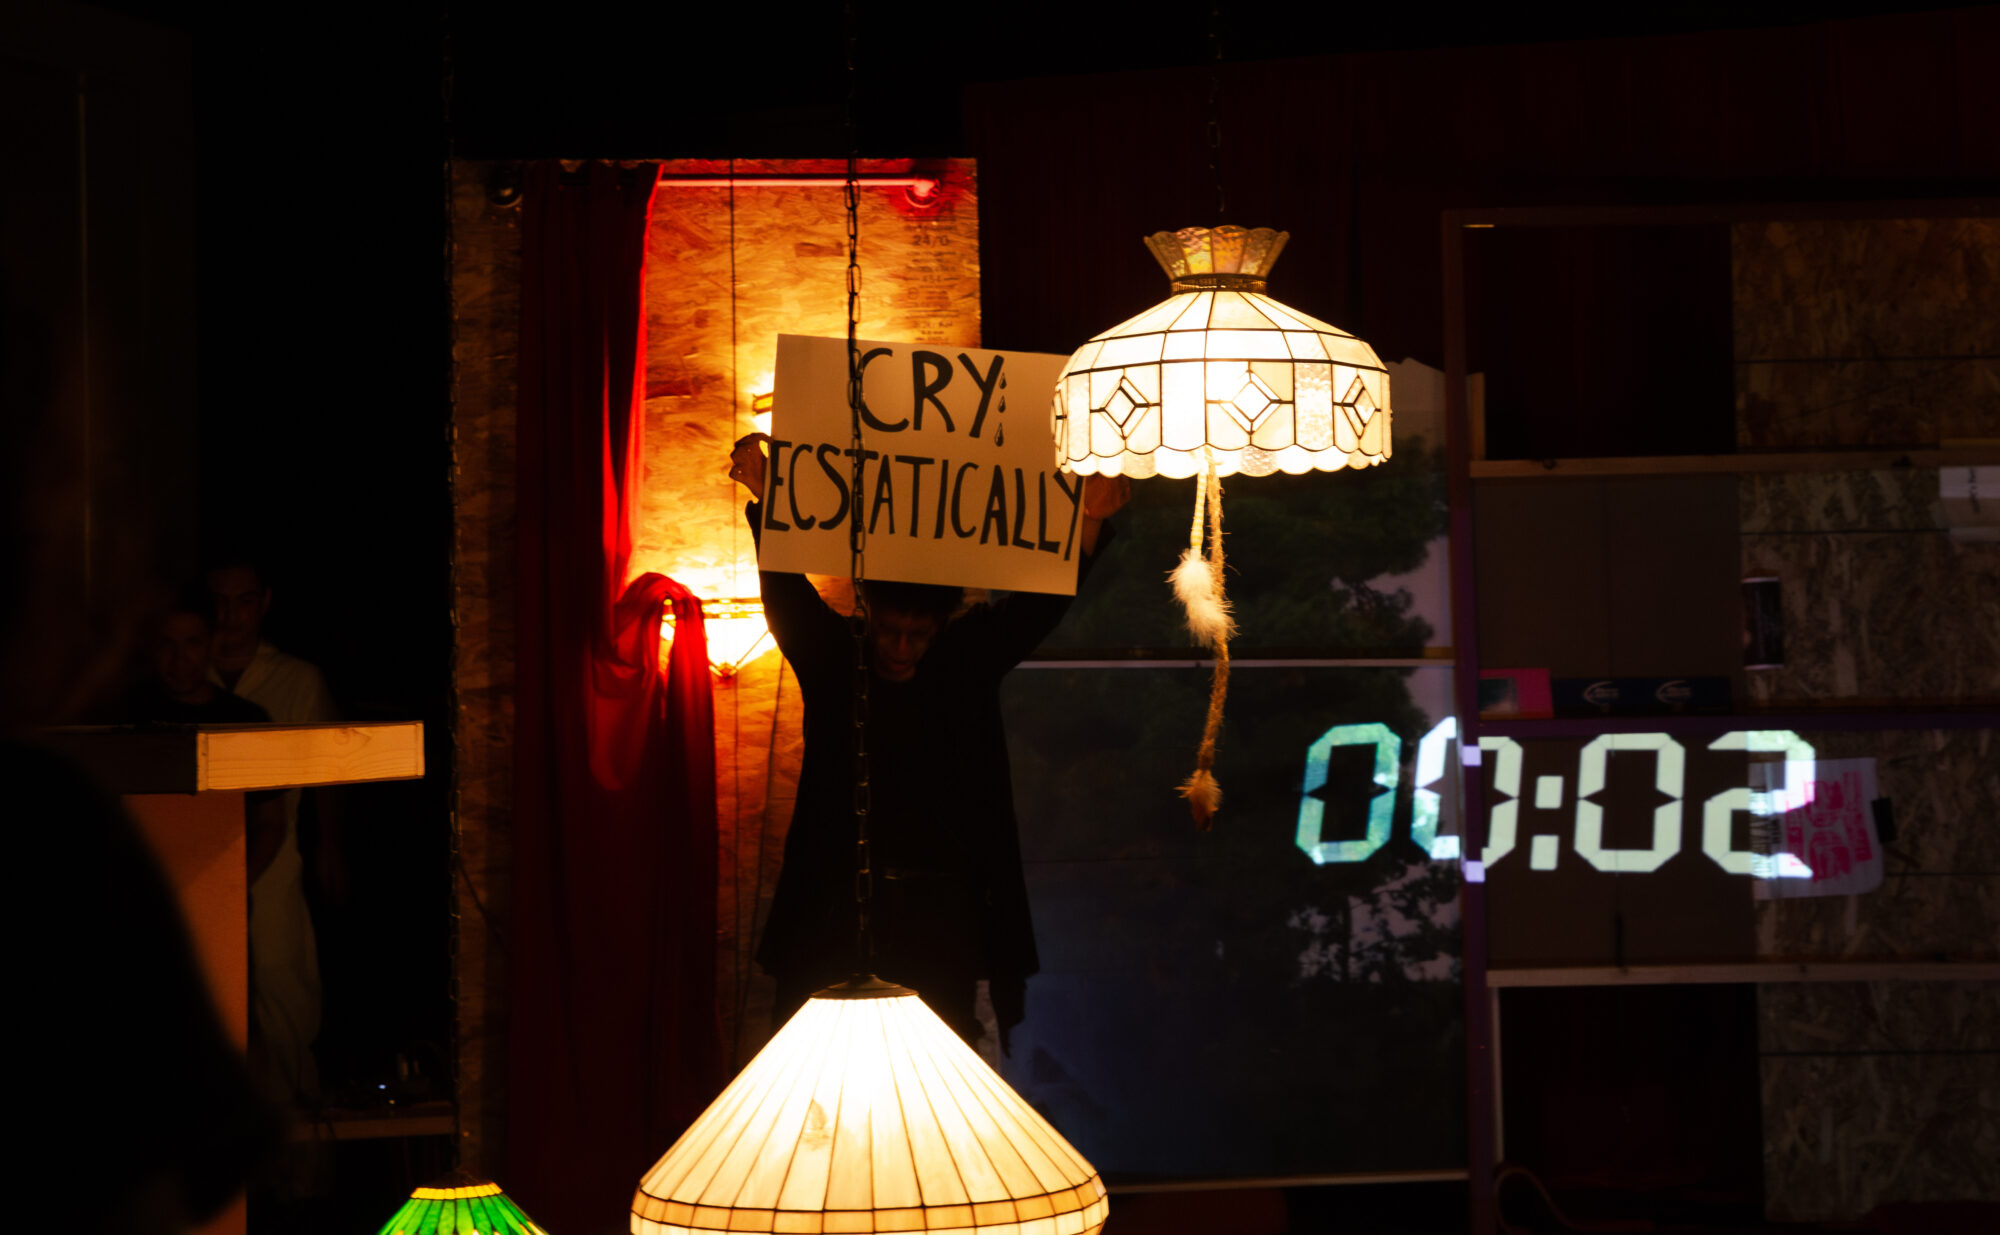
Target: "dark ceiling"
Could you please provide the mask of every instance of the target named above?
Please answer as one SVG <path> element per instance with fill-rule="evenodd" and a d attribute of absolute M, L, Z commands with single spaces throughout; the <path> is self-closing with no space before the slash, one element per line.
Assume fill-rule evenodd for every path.
<path fill-rule="evenodd" d="M 421 6 L 366 0 L 341 5 L 202 4 L 184 0 L 113 0 L 104 8 L 188 35 L 193 55 L 199 473 L 204 525 L 227 525 L 250 509 L 300 559 L 323 567 L 298 588 L 290 640 L 324 662 L 345 652 L 348 672 L 426 700 L 402 711 L 426 715 L 439 704 L 448 652 L 448 494 L 449 318 L 445 210 L 446 158 L 820 156 L 843 153 L 844 58 L 841 6 L 616 4 L 568 0 L 533 6 Z M 1031 0 L 981 6 L 858 0 L 858 131 L 862 153 L 883 156 L 971 155 L 960 100 L 968 83 L 1183 68 L 1209 58 L 1210 5 L 1183 0 L 1125 7 Z M 1220 49 L 1230 62 L 1348 52 L 1672 35 L 1733 28 L 1798 24 L 1895 11 L 1889 3 L 1734 3 L 1568 6 L 1453 5 L 1254 6 L 1222 3 Z M 1119 141 L 1110 133 L 1063 135 L 1064 141 Z M 386 623 L 371 602 L 389 597 Z"/>
<path fill-rule="evenodd" d="M 356 144 L 443 147 L 447 79 L 453 148 L 464 157 L 629 157 L 826 154 L 841 151 L 845 17 L 839 4 L 752 6 L 572 2 L 538 6 L 406 5 L 373 0 L 338 6 L 250 6 L 169 0 L 115 0 L 102 7 L 184 31 L 194 39 L 203 143 L 333 153 Z M 1794 24 L 1924 8 L 1868 0 L 1572 6 L 1417 3 L 1280 7 L 1194 0 L 1117 4 L 1024 0 L 989 6 L 862 0 L 855 7 L 859 140 L 865 152 L 902 155 L 964 154 L 957 96 L 966 83 L 1188 66 L 1210 59 L 1212 26 L 1225 59 L 1239 61 L 1370 51 L 1661 35 Z"/>

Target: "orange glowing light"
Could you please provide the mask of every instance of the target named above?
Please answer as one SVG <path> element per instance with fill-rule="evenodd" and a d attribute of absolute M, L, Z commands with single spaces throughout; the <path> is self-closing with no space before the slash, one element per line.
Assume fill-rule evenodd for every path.
<path fill-rule="evenodd" d="M 908 989 L 863 976 L 814 995 L 640 1181 L 632 1201 L 630 1235 L 724 1235 L 732 1231 L 821 1232 L 928 1232 L 943 1235 L 1099 1235 L 1108 1215 L 1108 1192 L 1095 1168 Z"/>
<path fill-rule="evenodd" d="M 701 601 L 710 666 L 719 679 L 731 679 L 747 664 L 772 650 L 775 645 L 769 643 L 761 600 L 756 597 Z M 663 658 L 669 654 L 674 620 L 672 612 L 667 610 L 663 622 L 669 643 L 662 653 Z"/>
<path fill-rule="evenodd" d="M 715 188 L 737 189 L 770 188 L 833 188 L 845 186 L 847 177 L 832 173 L 797 175 L 751 173 L 730 176 L 686 175 L 667 173 L 660 178 L 663 183 L 678 189 Z M 942 182 L 938 177 L 921 175 L 860 175 L 855 180 L 860 187 L 902 188 L 909 205 L 920 209 L 935 205 L 942 196 Z"/>

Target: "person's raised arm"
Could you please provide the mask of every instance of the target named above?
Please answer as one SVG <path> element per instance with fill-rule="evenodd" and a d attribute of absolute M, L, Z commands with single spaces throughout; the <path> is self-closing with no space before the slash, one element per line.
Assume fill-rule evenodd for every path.
<path fill-rule="evenodd" d="M 846 640 L 845 624 L 821 600 L 817 591 L 802 574 L 759 570 L 759 579 L 767 626 L 780 650 L 796 671 L 810 672 L 810 666 L 837 652 Z M 754 540 L 761 546 L 762 525 L 761 508 L 767 474 L 767 459 L 762 445 L 772 439 L 767 434 L 753 433 L 738 440 L 733 447 L 728 475 L 749 490 L 752 499 L 746 511 Z"/>
<path fill-rule="evenodd" d="M 1060 624 L 1074 597 L 1039 593 L 1020 592 L 1011 594 L 983 615 L 982 657 L 995 672 L 1004 673 L 1027 657 Z M 1110 532 L 1106 521 L 1129 502 L 1131 494 L 1130 478 L 1092 475 L 1084 477 L 1080 537 L 1083 554 L 1077 584 L 1080 591 L 1093 566 L 1097 549 Z"/>
<path fill-rule="evenodd" d="M 1083 487 L 1083 507 L 1080 531 L 1081 546 L 1086 559 L 1094 555 L 1104 522 L 1129 502 L 1131 494 L 1131 483 L 1129 477 L 1094 474 L 1085 477 Z"/>
<path fill-rule="evenodd" d="M 761 503 L 764 496 L 767 465 L 763 444 L 772 440 L 768 434 L 757 432 L 738 439 L 732 450 L 729 476 L 745 486 L 749 491 L 753 502 Z"/>

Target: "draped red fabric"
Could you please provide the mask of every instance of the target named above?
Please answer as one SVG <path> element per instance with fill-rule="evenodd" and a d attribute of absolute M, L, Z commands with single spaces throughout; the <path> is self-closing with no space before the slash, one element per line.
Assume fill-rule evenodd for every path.
<path fill-rule="evenodd" d="M 507 1189 L 548 1229 L 574 1235 L 626 1230 L 628 1203 L 641 1175 L 714 1095 L 720 1078 L 714 963 L 716 834 L 712 699 L 699 602 L 684 586 L 654 573 L 625 583 L 631 551 L 630 511 L 639 470 L 645 347 L 642 295 L 646 223 L 658 166 L 588 165 L 571 172 L 551 161 L 530 167 L 523 210 L 523 289 L 516 509 L 518 564 L 513 891 L 506 936 L 510 964 Z M 661 620 L 671 605 L 678 630 L 666 673 L 660 667 Z"/>

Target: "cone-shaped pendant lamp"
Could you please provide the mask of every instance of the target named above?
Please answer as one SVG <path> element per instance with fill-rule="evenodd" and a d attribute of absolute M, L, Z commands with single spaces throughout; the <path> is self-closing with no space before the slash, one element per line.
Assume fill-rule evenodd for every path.
<path fill-rule="evenodd" d="M 1096 1171 L 908 989 L 866 977 L 822 992 L 807 1002 L 641 1181 L 632 1206 L 632 1235 L 705 1235 L 722 1232 L 827 1233 L 924 1232 L 928 1235 L 1092 1235 L 1103 1227 L 1109 1203 Z"/>
<path fill-rule="evenodd" d="M 380 1230 L 379 1235 L 547 1235 L 493 1182 L 459 1170 L 417 1188 L 403 1205 Z"/>

